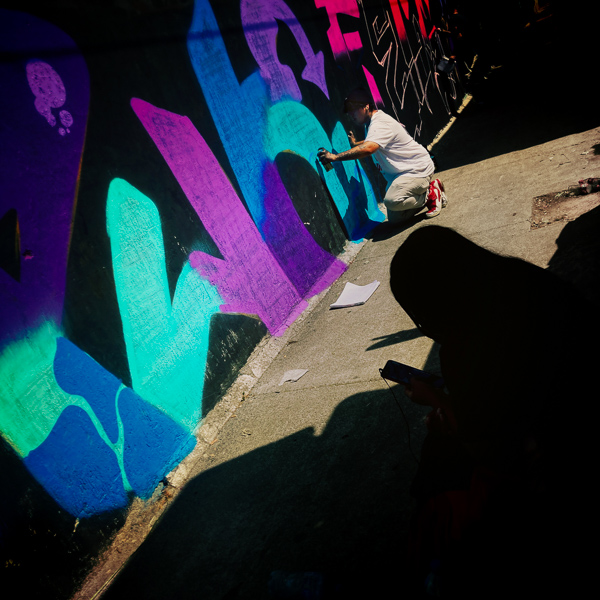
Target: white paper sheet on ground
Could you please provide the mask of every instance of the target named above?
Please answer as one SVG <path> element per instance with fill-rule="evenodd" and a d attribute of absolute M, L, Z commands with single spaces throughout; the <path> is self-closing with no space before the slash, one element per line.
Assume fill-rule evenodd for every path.
<path fill-rule="evenodd" d="M 306 369 L 298 369 L 294 370 L 286 371 L 283 376 L 279 384 L 280 386 L 287 382 L 294 382 L 301 378 L 308 370 Z"/>
<path fill-rule="evenodd" d="M 366 286 L 360 286 L 347 282 L 342 292 L 336 302 L 330 305 L 331 309 L 363 305 L 375 291 L 380 284 L 380 282 L 376 280 Z"/>

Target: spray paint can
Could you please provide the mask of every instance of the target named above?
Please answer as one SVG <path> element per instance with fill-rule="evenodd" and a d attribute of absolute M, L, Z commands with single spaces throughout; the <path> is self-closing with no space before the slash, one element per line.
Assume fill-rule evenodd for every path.
<path fill-rule="evenodd" d="M 333 167 L 332 163 L 328 163 L 326 164 L 322 164 L 323 168 L 327 171 L 331 171 L 333 168 Z M 321 148 L 323 147 L 319 148 L 319 151 L 325 151 L 325 148 Z"/>

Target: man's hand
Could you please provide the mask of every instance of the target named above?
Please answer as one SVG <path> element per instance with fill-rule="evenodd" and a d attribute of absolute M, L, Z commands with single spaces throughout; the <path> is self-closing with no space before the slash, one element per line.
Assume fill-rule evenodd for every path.
<path fill-rule="evenodd" d="M 351 145 L 353 147 L 361 143 L 362 142 L 357 141 L 356 139 L 353 131 L 350 131 L 348 135 L 348 138 Z"/>
<path fill-rule="evenodd" d="M 321 163 L 321 164 L 325 166 L 327 164 L 335 161 L 336 157 L 336 155 L 328 151 L 323 148 L 322 148 L 318 151 L 317 155 Z"/>

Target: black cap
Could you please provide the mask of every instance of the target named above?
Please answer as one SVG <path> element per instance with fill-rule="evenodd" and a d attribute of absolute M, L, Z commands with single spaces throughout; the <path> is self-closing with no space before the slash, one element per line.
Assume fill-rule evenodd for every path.
<path fill-rule="evenodd" d="M 359 106 L 363 106 L 369 104 L 373 104 L 373 99 L 371 93 L 363 88 L 357 88 L 350 92 L 344 100 L 344 113 L 348 112 Z"/>

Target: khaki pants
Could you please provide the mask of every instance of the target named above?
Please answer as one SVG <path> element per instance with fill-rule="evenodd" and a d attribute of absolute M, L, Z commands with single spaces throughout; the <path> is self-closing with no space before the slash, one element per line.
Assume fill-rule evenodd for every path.
<path fill-rule="evenodd" d="M 389 223 L 396 223 L 401 222 L 410 218 L 419 212 L 426 204 L 429 185 L 433 178 L 433 174 L 423 178 L 415 178 L 408 176 L 401 176 L 396 178 L 388 187 L 384 199 L 384 203 L 387 209 L 388 219 Z"/>

